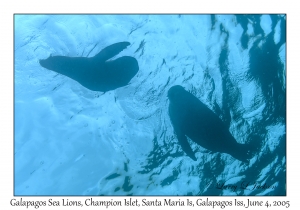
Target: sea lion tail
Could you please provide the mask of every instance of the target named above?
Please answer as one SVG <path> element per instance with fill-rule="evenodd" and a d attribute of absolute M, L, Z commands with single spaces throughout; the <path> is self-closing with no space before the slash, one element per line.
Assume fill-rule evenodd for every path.
<path fill-rule="evenodd" d="M 260 151 L 261 147 L 261 142 L 259 137 L 258 136 L 254 136 L 256 137 L 252 138 L 250 142 L 245 144 L 239 144 L 239 147 L 236 151 L 232 156 L 241 161 L 246 162 L 250 162 L 248 161 L 252 158 Z"/>

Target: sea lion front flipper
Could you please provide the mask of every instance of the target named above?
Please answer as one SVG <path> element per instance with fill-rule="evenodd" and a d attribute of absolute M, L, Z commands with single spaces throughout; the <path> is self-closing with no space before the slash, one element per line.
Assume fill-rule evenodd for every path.
<path fill-rule="evenodd" d="M 104 62 L 109 59 L 118 54 L 126 48 L 126 47 L 131 44 L 128 42 L 119 42 L 106 47 L 100 51 L 97 55 L 94 56 L 94 60 L 95 59 L 98 61 Z"/>
<path fill-rule="evenodd" d="M 183 150 L 189 157 L 195 161 L 197 161 L 197 160 L 193 151 L 191 148 L 191 147 L 188 141 L 186 136 L 181 132 L 177 130 L 176 133 L 179 143 L 181 146 Z"/>

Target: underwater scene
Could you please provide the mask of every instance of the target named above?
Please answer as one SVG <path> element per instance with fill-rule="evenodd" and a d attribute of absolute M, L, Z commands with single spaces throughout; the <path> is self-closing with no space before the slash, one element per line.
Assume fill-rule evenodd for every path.
<path fill-rule="evenodd" d="M 286 196 L 286 14 L 217 15 L 187 14 L 171 14 L 131 15 L 127 14 L 61 15 L 14 14 L 14 194 L 18 196 L 31 195 L 62 196 L 99 195 L 210 196 Z"/>

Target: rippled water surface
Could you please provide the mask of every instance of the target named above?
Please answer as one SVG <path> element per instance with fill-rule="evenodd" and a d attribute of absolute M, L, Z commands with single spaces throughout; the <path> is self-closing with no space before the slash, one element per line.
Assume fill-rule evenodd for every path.
<path fill-rule="evenodd" d="M 282 15 L 14 15 L 15 60 L 14 83 L 15 87 L 14 184 L 16 195 L 286 195 L 286 17 Z M 193 160 L 185 154 L 179 144 L 169 117 L 167 92 L 173 85 L 180 85 L 199 99 L 221 119 L 238 143 L 260 142 L 261 148 L 248 163 L 242 162 L 225 153 L 212 152 L 189 140 L 198 161 Z M 139 70 L 128 85 L 104 92 L 90 90 L 80 84 L 75 80 L 42 67 L 38 61 L 51 56 L 92 57 L 111 44 L 129 41 L 129 46 L 110 60 L 125 56 L 134 57 L 138 62 Z"/>

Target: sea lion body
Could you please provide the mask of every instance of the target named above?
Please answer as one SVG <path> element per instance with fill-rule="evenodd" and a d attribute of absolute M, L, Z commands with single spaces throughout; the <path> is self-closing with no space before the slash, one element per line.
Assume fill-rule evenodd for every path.
<path fill-rule="evenodd" d="M 132 57 L 128 56 L 124 56 L 116 59 L 117 60 L 107 60 L 120 53 L 124 49 L 131 43 L 127 42 L 121 42 L 109 46 L 105 48 L 94 57 L 77 57 L 55 56 L 51 56 L 48 58 L 40 61 L 40 65 L 48 69 L 56 72 L 66 76 L 78 82 L 85 87 L 91 90 L 96 91 L 100 91 L 104 92 L 118 88 L 127 85 L 132 78 L 136 75 L 139 69 L 138 63 L 136 59 Z"/>
<path fill-rule="evenodd" d="M 193 141 L 203 147 L 214 152 L 226 153 L 242 161 L 246 162 L 252 156 L 252 147 L 247 144 L 241 144 L 236 141 L 229 131 L 227 127 L 215 113 L 208 108 L 198 99 L 195 96 L 188 92 L 182 87 L 177 85 L 170 88 L 168 92 L 168 97 L 170 102 L 169 107 L 169 115 L 178 140 L 184 152 L 195 161 L 196 159 L 195 155 L 190 146 L 187 140 L 187 136 Z"/>

